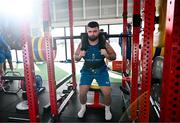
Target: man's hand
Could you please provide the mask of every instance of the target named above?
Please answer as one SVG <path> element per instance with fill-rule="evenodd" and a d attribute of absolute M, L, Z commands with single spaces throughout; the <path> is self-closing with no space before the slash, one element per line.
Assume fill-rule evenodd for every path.
<path fill-rule="evenodd" d="M 107 49 L 102 49 L 100 50 L 101 54 L 101 55 L 105 56 L 107 59 L 109 55 L 108 54 L 106 50 Z"/>
<path fill-rule="evenodd" d="M 86 52 L 87 51 L 81 50 L 79 54 L 79 58 L 80 56 L 81 58 L 85 56 Z"/>
<path fill-rule="evenodd" d="M 82 57 L 84 57 L 86 53 L 86 51 L 82 50 L 79 51 L 79 55 L 77 54 L 75 55 L 75 59 L 76 61 L 80 61 Z"/>

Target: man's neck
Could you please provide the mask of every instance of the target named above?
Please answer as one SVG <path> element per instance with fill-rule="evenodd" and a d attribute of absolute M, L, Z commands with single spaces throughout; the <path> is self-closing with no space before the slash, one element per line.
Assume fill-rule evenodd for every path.
<path fill-rule="evenodd" d="M 93 41 L 88 40 L 90 45 L 95 45 L 99 42 L 98 38 L 97 40 Z"/>

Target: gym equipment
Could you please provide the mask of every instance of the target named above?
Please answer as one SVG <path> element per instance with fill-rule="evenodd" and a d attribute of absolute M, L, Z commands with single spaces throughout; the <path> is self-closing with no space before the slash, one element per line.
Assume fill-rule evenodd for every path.
<path fill-rule="evenodd" d="M 153 33 L 155 34 L 154 37 L 154 47 L 164 47 L 165 43 L 165 26 L 166 28 L 164 21 L 166 18 L 166 13 L 167 3 L 162 0 L 156 0 L 156 6 L 155 4 L 156 10 L 156 16 L 159 17 L 159 24 L 156 26 L 158 26 L 157 33 Z"/>
<path fill-rule="evenodd" d="M 119 61 L 116 60 L 112 61 L 112 70 L 115 71 L 121 72 L 122 70 L 122 61 Z"/>
<path fill-rule="evenodd" d="M 46 52 L 45 45 L 45 41 L 44 37 L 33 37 L 32 41 L 33 55 L 34 61 L 46 61 L 46 54 L 45 56 Z M 55 59 L 56 55 L 56 41 L 53 41 L 53 59 Z"/>
<path fill-rule="evenodd" d="M 24 111 L 28 111 L 28 101 L 27 100 L 23 100 L 23 101 L 19 103 L 16 105 L 16 110 L 18 111 L 22 111 L 20 112 Z"/>
<path fill-rule="evenodd" d="M 19 103 L 16 105 L 16 110 L 18 111 L 22 111 L 20 112 L 24 111 L 27 111 L 28 109 L 28 104 L 26 92 L 26 82 L 25 81 L 21 81 L 21 89 L 23 90 L 22 95 L 23 101 Z M 43 81 L 40 75 L 35 75 L 36 86 L 37 94 L 38 95 L 45 90 L 45 87 L 42 86 L 43 82 Z"/>
<path fill-rule="evenodd" d="M 153 47 L 153 59 L 158 56 L 164 56 L 164 47 Z"/>
<path fill-rule="evenodd" d="M 45 41 L 44 37 L 32 37 L 32 43 L 33 55 L 34 61 L 38 62 L 39 61 L 46 61 L 46 57 L 45 53 L 46 55 Z M 20 25 L 14 24 L 13 26 L 12 23 L 10 27 L 7 28 L 10 28 L 11 32 L 12 31 L 14 32 L 10 34 L 12 35 L 9 37 L 6 36 L 6 40 L 9 45 L 12 49 L 18 50 L 22 50 L 22 45 L 20 41 L 19 43 L 20 39 L 20 33 L 21 35 L 19 28 Z M 56 41 L 52 39 L 50 40 L 53 40 L 53 59 L 55 59 L 56 55 L 57 48 L 56 43 Z"/>
<path fill-rule="evenodd" d="M 58 84 L 56 86 L 56 91 L 59 90 L 61 91 L 57 93 L 60 93 L 56 95 L 57 97 L 57 103 L 59 108 L 58 109 L 58 114 L 64 109 L 67 103 L 74 93 L 75 91 L 73 89 L 73 84 L 71 82 L 72 74 L 70 74 L 68 75 L 61 80 L 57 82 Z M 50 109 L 50 103 L 49 103 L 43 107 L 43 110 L 44 112 L 48 112 Z M 62 90 L 61 88 L 62 86 Z"/>
<path fill-rule="evenodd" d="M 36 85 L 36 90 L 38 91 L 43 88 L 45 87 L 42 87 L 43 83 L 43 81 L 40 75 L 35 75 Z M 26 82 L 25 81 L 21 81 L 20 85 L 22 90 L 25 91 L 26 91 Z"/>
<path fill-rule="evenodd" d="M 40 75 L 35 75 L 36 83 L 36 87 L 38 91 L 42 88 L 44 87 L 42 87 L 43 81 Z"/>
<path fill-rule="evenodd" d="M 162 79 L 163 64 L 163 62 L 164 58 L 162 56 L 158 56 L 154 59 L 153 63 L 152 72 L 152 77 L 154 80 L 158 80 L 161 81 Z"/>
<path fill-rule="evenodd" d="M 20 118 L 12 117 L 8 117 L 8 121 L 13 122 L 21 121 L 22 122 L 30 122 L 30 120 L 25 118 Z"/>
<path fill-rule="evenodd" d="M 63 90 L 62 94 L 63 92 L 63 94 L 70 93 L 70 92 L 73 88 L 73 85 L 70 80 L 66 85 L 67 88 Z"/>
<path fill-rule="evenodd" d="M 90 87 L 89 91 L 93 91 L 94 93 L 94 98 L 93 103 L 87 103 L 87 107 L 90 108 L 99 109 L 104 108 L 104 105 L 100 103 L 100 95 L 101 91 L 99 86 L 97 82 L 95 81 L 97 80 L 93 80 L 93 81 Z"/>
<path fill-rule="evenodd" d="M 159 106 L 160 101 L 161 85 L 162 77 L 163 65 L 164 57 L 160 56 L 158 56 L 154 59 L 152 67 L 152 83 L 151 92 L 150 101 L 152 106 L 155 111 L 157 116 L 158 116 L 159 119 L 160 115 L 159 116 L 160 109 L 160 104 Z"/>
<path fill-rule="evenodd" d="M 8 71 L 4 74 L 5 75 L 1 77 L 1 82 L 2 82 L 0 86 L 2 88 L 3 92 L 11 94 L 17 94 L 22 88 L 18 86 L 18 89 L 16 90 L 11 90 L 11 83 L 16 82 L 23 83 L 25 80 L 26 79 L 22 76 L 21 75 L 19 72 L 13 71 L 15 72 L 9 71 Z M 13 75 L 8 75 L 11 74 Z"/>
<path fill-rule="evenodd" d="M 99 37 L 98 37 L 100 41 L 99 49 L 105 49 L 105 45 L 106 41 L 108 38 L 108 34 L 105 32 L 100 32 L 99 35 Z M 82 50 L 86 51 L 88 47 L 88 34 L 86 33 L 81 33 L 81 37 L 80 35 L 82 44 L 81 50 Z"/>
<path fill-rule="evenodd" d="M 122 99 L 124 104 L 122 108 L 122 111 L 124 112 L 127 111 L 125 110 L 129 108 L 128 107 L 130 104 L 130 78 L 129 78 L 127 73 L 123 73 L 124 78 L 123 76 L 123 78 L 125 82 L 124 84 L 126 84 L 121 86 L 120 85 L 120 89 L 122 93 L 121 96 L 122 94 Z M 129 117 L 130 112 L 128 111 L 127 112 Z"/>

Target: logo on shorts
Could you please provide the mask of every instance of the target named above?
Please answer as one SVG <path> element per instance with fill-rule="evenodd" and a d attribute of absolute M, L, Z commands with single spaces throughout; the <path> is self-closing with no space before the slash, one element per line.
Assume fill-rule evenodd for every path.
<path fill-rule="evenodd" d="M 109 82 L 106 82 L 106 84 L 109 84 Z"/>

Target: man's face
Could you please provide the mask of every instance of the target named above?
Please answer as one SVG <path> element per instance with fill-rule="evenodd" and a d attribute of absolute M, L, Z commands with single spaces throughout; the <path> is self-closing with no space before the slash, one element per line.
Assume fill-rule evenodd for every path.
<path fill-rule="evenodd" d="M 91 41 L 96 41 L 98 37 L 99 33 L 99 28 L 98 27 L 90 28 L 92 27 L 87 27 L 88 39 Z"/>

